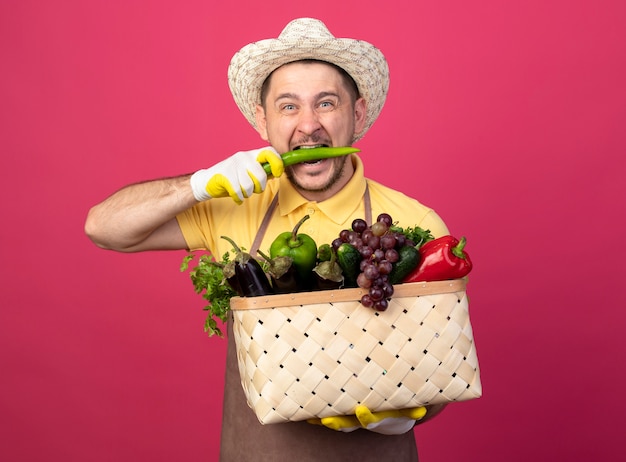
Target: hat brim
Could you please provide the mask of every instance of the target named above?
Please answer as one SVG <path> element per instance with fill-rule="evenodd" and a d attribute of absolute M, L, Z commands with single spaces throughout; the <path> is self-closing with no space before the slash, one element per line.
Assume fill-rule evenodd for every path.
<path fill-rule="evenodd" d="M 237 105 L 250 124 L 256 128 L 256 106 L 261 103 L 260 96 L 262 84 L 275 69 L 292 62 L 310 59 L 329 62 L 345 70 L 356 82 L 359 92 L 366 102 L 366 119 L 363 130 L 354 136 L 354 142 L 363 137 L 380 114 L 388 92 L 389 80 L 388 64 L 381 51 L 369 43 L 359 40 L 344 38 L 308 38 L 300 40 L 282 40 L 280 37 L 276 39 L 266 39 L 246 45 L 232 58 L 228 72 L 229 86 Z"/>

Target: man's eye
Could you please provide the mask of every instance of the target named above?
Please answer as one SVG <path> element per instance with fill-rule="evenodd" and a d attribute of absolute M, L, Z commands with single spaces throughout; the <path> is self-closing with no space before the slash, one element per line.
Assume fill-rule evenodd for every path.
<path fill-rule="evenodd" d="M 288 111 L 290 112 L 296 110 L 296 106 L 293 104 L 286 104 L 282 106 L 282 110 L 284 111 Z"/>
<path fill-rule="evenodd" d="M 335 104 L 331 101 L 324 101 L 319 104 L 319 108 L 322 110 L 326 111 L 331 110 L 335 108 Z"/>

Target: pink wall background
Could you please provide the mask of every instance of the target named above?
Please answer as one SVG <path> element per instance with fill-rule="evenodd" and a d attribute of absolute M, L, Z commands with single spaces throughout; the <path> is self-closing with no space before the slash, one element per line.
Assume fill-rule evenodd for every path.
<path fill-rule="evenodd" d="M 378 45 L 388 56 L 392 79 L 388 102 L 372 131 L 360 143 L 368 175 L 418 198 L 439 211 L 455 234 L 468 236 L 468 250 L 476 265 L 470 284 L 471 311 L 483 378 L 484 398 L 451 406 L 437 420 L 416 429 L 422 461 L 610 460 L 623 450 L 625 295 L 620 288 L 624 278 L 626 109 L 626 4 L 622 1 L 396 1 L 377 8 L 363 1 L 319 1 L 309 8 L 282 1 L 256 2 L 69 0 L 63 2 L 10 0 L 0 3 L 1 187 L 0 265 L 0 458 L 9 461 L 217 461 L 225 341 L 203 334 L 203 302 L 178 268 L 184 252 L 122 255 L 99 250 L 88 241 L 81 230 L 89 207 L 126 183 L 200 169 L 238 150 L 259 147 L 261 142 L 236 109 L 227 87 L 226 68 L 233 53 L 249 41 L 276 35 L 290 19 L 300 16 L 319 16 L 337 36 L 357 36 Z"/>

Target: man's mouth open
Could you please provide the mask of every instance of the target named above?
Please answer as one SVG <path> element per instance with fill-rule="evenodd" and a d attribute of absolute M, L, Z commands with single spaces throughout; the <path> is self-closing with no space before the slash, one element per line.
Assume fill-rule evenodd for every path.
<path fill-rule="evenodd" d="M 297 146 L 293 149 L 296 150 L 300 150 L 317 148 L 322 147 L 329 147 L 329 145 L 325 144 L 317 144 L 315 145 L 305 145 Z M 315 165 L 321 163 L 327 159 L 316 159 L 318 160 L 314 160 L 301 162 L 301 164 Z"/>

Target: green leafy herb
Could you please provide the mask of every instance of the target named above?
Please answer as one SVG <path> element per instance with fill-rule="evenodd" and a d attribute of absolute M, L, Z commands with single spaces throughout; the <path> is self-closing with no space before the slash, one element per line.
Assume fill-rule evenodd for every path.
<path fill-rule="evenodd" d="M 196 293 L 201 294 L 201 296 L 210 303 L 203 309 L 209 312 L 205 321 L 204 331 L 210 336 L 217 335 L 223 338 L 223 334 L 218 325 L 218 321 L 225 322 L 227 318 L 230 307 L 230 299 L 237 294 L 233 288 L 228 284 L 224 275 L 223 268 L 230 260 L 229 253 L 224 254 L 220 262 L 215 261 L 211 255 L 205 254 L 200 255 L 196 266 L 189 270 L 191 262 L 196 256 L 193 252 L 184 257 L 183 261 L 180 268 L 181 272 L 188 271 Z"/>
<path fill-rule="evenodd" d="M 423 244 L 434 239 L 434 236 L 430 232 L 430 230 L 425 230 L 417 226 L 413 227 L 409 227 L 403 228 L 394 223 L 391 228 L 392 231 L 401 233 L 408 239 L 414 242 L 416 248 L 420 248 Z"/>

